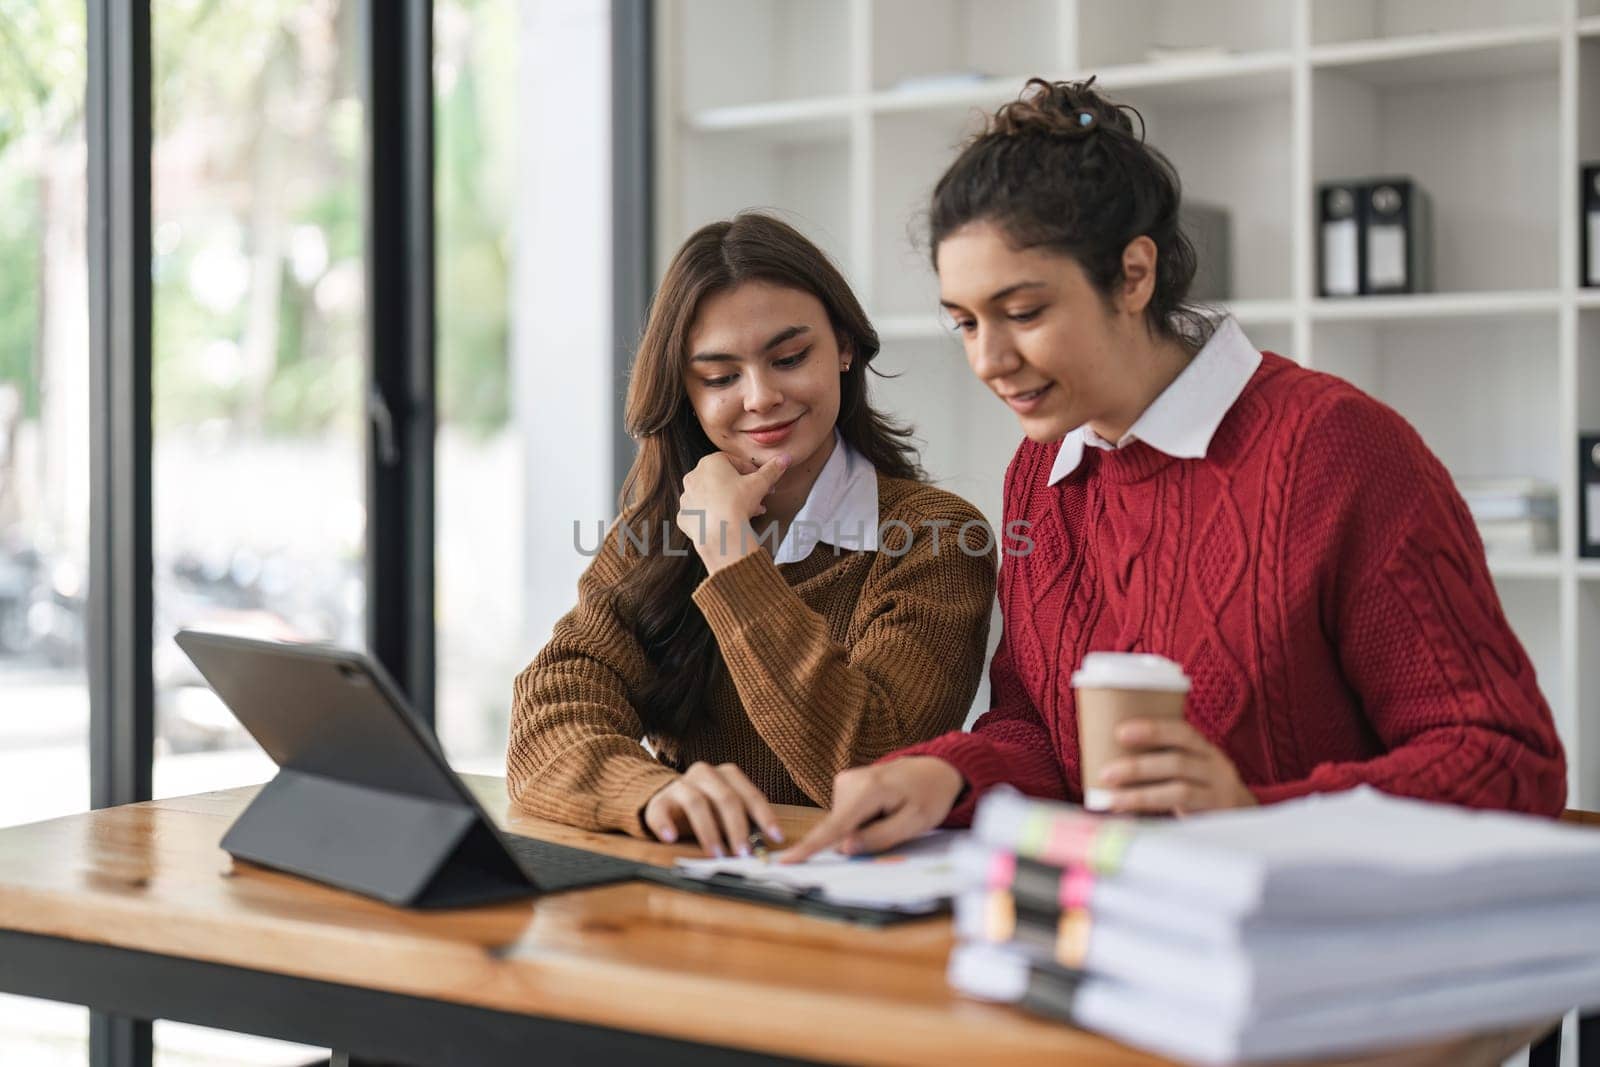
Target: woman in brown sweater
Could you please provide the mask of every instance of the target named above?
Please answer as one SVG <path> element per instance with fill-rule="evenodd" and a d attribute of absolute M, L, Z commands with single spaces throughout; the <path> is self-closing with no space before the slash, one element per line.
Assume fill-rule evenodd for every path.
<path fill-rule="evenodd" d="M 829 805 L 834 774 L 961 725 L 982 671 L 995 578 L 995 537 L 969 503 L 924 483 L 905 431 L 886 420 L 867 402 L 865 372 L 879 348 L 875 332 L 844 279 L 821 251 L 783 222 L 751 212 L 698 230 L 677 253 L 656 296 L 633 368 L 625 420 L 640 449 L 622 490 L 621 513 L 579 583 L 579 600 L 538 656 L 516 679 L 507 766 L 510 795 L 527 812 L 582 827 L 673 840 L 691 833 L 709 854 L 744 853 L 751 823 L 782 841 L 769 802 Z"/>

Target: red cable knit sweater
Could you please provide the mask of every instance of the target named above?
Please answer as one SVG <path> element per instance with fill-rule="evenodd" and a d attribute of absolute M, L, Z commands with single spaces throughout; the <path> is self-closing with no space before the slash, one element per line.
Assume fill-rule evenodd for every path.
<path fill-rule="evenodd" d="M 1046 481 L 1059 446 L 1023 442 L 1006 473 L 1005 521 L 1026 519 L 1036 546 L 1028 556 L 1005 559 L 999 580 L 1004 634 L 991 666 L 992 707 L 969 732 L 948 734 L 889 756 L 936 755 L 958 767 L 970 787 L 945 824 L 966 826 L 981 792 L 1004 781 L 1034 796 L 1078 800 L 1081 796 L 1075 706 L 1069 677 L 1088 651 L 1149 651 L 1176 659 L 1193 678 L 1187 718 L 1231 757 L 1245 783 L 1263 803 L 1368 783 L 1388 792 L 1477 806 L 1554 814 L 1562 808 L 1566 791 L 1564 754 L 1529 660 L 1504 618 L 1472 520 L 1445 469 L 1401 416 L 1347 383 L 1268 353 L 1199 460 L 1175 460 L 1138 441 L 1114 453 L 1088 447 L 1079 468 L 1053 488 Z"/>

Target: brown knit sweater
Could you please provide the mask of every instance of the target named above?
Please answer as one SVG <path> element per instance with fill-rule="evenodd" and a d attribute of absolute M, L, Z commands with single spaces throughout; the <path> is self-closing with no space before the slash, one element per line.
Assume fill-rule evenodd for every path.
<path fill-rule="evenodd" d="M 850 551 L 819 542 L 805 561 L 780 566 L 762 549 L 706 578 L 692 596 L 711 627 L 728 667 L 708 696 L 702 717 L 684 739 L 650 738 L 659 760 L 640 744 L 644 729 L 632 703 L 654 670 L 613 592 L 626 567 L 615 528 L 580 580 L 578 605 L 557 623 L 550 642 L 516 680 L 506 765 L 511 799 L 529 813 L 580 827 L 649 836 L 639 817 L 651 797 L 693 762 L 734 763 L 774 802 L 828 806 L 835 773 L 961 726 L 983 666 L 995 581 L 994 554 L 970 556 L 955 541 L 962 524 L 982 517 L 961 498 L 928 485 L 879 475 L 880 551 Z M 975 552 L 987 539 L 974 529 L 967 542 Z"/>

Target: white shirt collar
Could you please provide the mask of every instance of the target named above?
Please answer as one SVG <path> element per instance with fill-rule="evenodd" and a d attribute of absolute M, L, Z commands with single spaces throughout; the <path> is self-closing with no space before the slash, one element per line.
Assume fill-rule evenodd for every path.
<path fill-rule="evenodd" d="M 1105 441 L 1086 424 L 1066 434 L 1049 475 L 1048 484 L 1053 486 L 1078 468 L 1086 444 L 1107 450 L 1121 449 L 1137 439 L 1174 458 L 1204 458 L 1214 433 L 1261 363 L 1262 357 L 1231 315 L 1218 324 L 1212 335 L 1183 371 L 1146 409 L 1116 444 Z"/>
<path fill-rule="evenodd" d="M 795 563 L 806 559 L 820 541 L 845 550 L 876 551 L 878 546 L 879 505 L 877 472 L 872 464 L 845 441 L 836 428 L 834 449 L 788 529 L 773 558 L 776 564 Z"/>

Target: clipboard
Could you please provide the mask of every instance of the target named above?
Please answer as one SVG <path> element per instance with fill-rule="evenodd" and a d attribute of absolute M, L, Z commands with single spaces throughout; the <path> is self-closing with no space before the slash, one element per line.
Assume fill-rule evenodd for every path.
<path fill-rule="evenodd" d="M 673 868 L 652 870 L 645 878 L 676 888 L 774 906 L 818 917 L 878 927 L 950 913 L 955 896 L 970 883 L 970 875 L 958 862 L 958 846 L 967 836 L 965 831 L 936 830 L 872 855 L 845 855 L 826 849 L 803 864 L 790 866 L 753 856 L 681 861 Z"/>
<path fill-rule="evenodd" d="M 755 882 L 736 874 L 720 872 L 707 878 L 690 877 L 670 868 L 645 867 L 636 876 L 641 880 L 703 895 L 716 896 L 780 908 L 813 917 L 868 927 L 880 928 L 951 914 L 951 902 L 947 900 L 927 911 L 909 911 L 842 904 L 828 901 L 815 889 L 797 889 Z"/>

